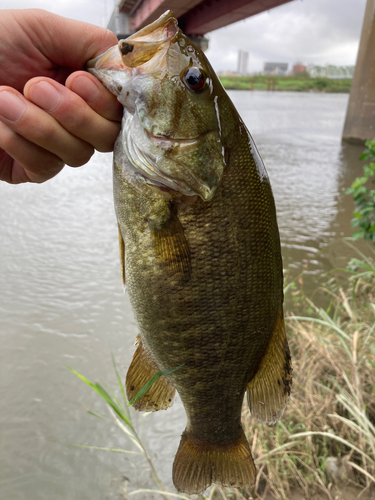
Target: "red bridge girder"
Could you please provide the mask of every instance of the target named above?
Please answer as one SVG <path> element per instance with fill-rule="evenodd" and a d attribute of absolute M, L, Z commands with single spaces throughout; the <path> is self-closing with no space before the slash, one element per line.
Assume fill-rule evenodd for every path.
<path fill-rule="evenodd" d="M 123 0 L 119 7 L 120 11 L 126 13 L 132 17 L 132 27 L 137 30 L 154 21 L 167 10 L 172 10 L 177 18 L 180 26 L 187 35 L 203 35 L 206 33 L 278 6 L 289 2 L 293 0 L 175 0 Z"/>

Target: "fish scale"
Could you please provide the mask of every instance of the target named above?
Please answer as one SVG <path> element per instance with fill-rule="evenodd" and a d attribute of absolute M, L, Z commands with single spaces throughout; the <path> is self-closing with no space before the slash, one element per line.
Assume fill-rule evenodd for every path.
<path fill-rule="evenodd" d="M 249 446 L 241 425 L 241 410 L 245 391 L 253 418 L 272 424 L 281 417 L 288 400 L 292 372 L 283 316 L 282 262 L 274 201 L 266 170 L 250 135 L 203 53 L 182 34 L 172 13 L 168 11 L 156 21 L 89 63 L 88 67 L 118 98 L 124 107 L 123 129 L 116 142 L 114 154 L 114 198 L 120 233 L 120 252 L 130 299 L 140 332 L 138 345 L 127 374 L 126 387 L 129 400 L 159 370 L 177 370 L 160 378 L 134 405 L 137 410 L 154 411 L 169 408 L 177 389 L 187 415 L 187 423 L 173 464 L 173 479 L 177 490 L 191 494 L 201 492 L 212 483 L 250 489 L 255 483 L 255 469 Z"/>

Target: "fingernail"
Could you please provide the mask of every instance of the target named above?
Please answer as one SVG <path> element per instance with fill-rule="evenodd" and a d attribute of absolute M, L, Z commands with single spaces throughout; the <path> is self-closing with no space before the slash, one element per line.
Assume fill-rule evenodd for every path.
<path fill-rule="evenodd" d="M 23 115 L 25 111 L 27 106 L 25 102 L 12 92 L 4 91 L 0 93 L 0 115 L 4 118 L 10 121 L 15 122 L 19 121 Z"/>
<path fill-rule="evenodd" d="M 98 87 L 90 78 L 83 76 L 79 76 L 75 78 L 70 89 L 78 95 L 88 103 L 94 101 L 99 95 L 100 91 Z"/>
<path fill-rule="evenodd" d="M 61 99 L 61 95 L 59 91 L 52 85 L 45 81 L 41 81 L 30 86 L 29 93 L 30 100 L 43 109 L 48 112 L 52 112 L 59 104 Z"/>

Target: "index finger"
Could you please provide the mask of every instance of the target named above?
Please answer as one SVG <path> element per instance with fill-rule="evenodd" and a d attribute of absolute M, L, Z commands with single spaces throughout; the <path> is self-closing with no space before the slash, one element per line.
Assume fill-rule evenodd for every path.
<path fill-rule="evenodd" d="M 87 23 L 70 19 L 45 11 L 36 9 L 22 11 L 27 18 L 27 23 L 24 24 L 23 28 L 33 43 L 34 46 L 52 62 L 57 65 L 75 70 L 82 69 L 88 60 L 104 52 L 109 48 L 117 44 L 118 40 L 115 34 L 109 30 Z"/>
<path fill-rule="evenodd" d="M 65 82 L 65 86 L 83 99 L 93 110 L 106 119 L 113 121 L 121 121 L 123 113 L 123 108 L 117 99 L 115 95 L 108 91 L 95 76 L 83 71 L 77 71 L 69 76 Z"/>

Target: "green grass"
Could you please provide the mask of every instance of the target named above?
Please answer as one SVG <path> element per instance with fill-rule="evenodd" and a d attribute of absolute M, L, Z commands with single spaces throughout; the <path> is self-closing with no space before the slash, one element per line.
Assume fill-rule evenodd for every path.
<path fill-rule="evenodd" d="M 269 84 L 273 90 L 282 91 L 313 92 L 346 93 L 350 92 L 352 79 L 346 79 L 311 78 L 306 76 L 285 76 L 271 77 L 263 75 L 256 75 L 252 76 L 224 76 L 219 78 L 226 90 L 253 90 L 267 90 Z"/>

